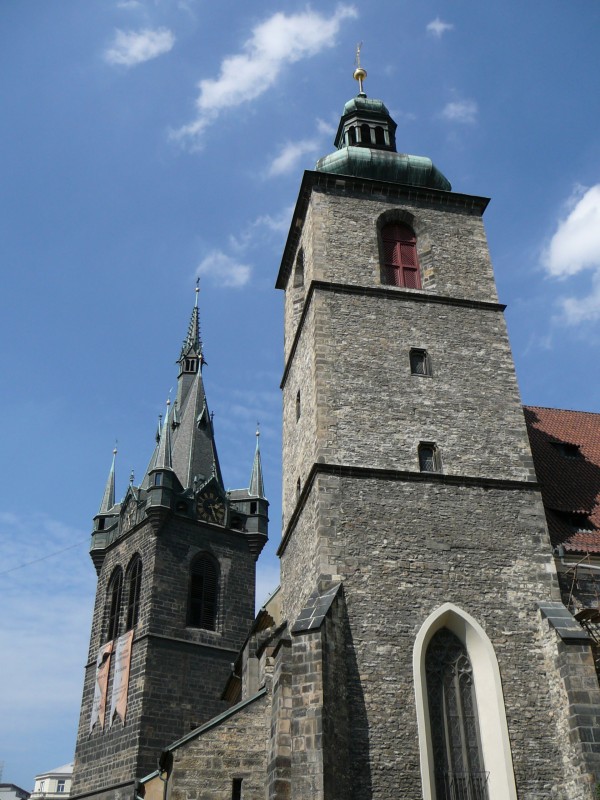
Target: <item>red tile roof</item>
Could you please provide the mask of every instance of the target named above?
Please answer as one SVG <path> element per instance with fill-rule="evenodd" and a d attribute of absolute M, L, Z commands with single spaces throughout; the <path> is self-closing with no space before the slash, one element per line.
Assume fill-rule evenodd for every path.
<path fill-rule="evenodd" d="M 530 406 L 525 406 L 524 411 L 536 472 L 539 481 L 551 539 L 553 546 L 562 544 L 566 551 L 580 553 L 600 553 L 600 414 Z M 580 454 L 574 456 L 565 455 L 561 445 L 577 445 Z"/>

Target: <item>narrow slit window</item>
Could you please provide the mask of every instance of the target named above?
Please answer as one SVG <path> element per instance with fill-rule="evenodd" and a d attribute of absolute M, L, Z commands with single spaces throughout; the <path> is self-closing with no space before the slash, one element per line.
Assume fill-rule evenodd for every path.
<path fill-rule="evenodd" d="M 295 406 L 296 414 L 296 421 L 300 420 L 301 412 L 301 397 L 300 390 L 298 390 L 296 397 L 296 402 Z"/>
<path fill-rule="evenodd" d="M 234 778 L 232 781 L 232 787 L 231 800 L 242 800 L 242 791 L 243 779 L 239 778 Z"/>

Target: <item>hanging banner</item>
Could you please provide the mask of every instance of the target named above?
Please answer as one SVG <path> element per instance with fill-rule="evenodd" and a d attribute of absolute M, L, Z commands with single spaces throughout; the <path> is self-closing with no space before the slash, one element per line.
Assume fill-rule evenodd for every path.
<path fill-rule="evenodd" d="M 111 641 L 101 647 L 98 653 L 96 664 L 95 685 L 89 732 L 91 733 L 96 722 L 99 722 L 102 729 L 104 728 L 108 682 L 110 663 L 113 646 L 113 642 Z"/>
<path fill-rule="evenodd" d="M 125 723 L 127 705 L 129 676 L 130 668 L 132 643 L 134 630 L 132 629 L 117 639 L 114 660 L 114 671 L 109 722 L 112 727 L 116 715 L 120 716 L 123 723 Z"/>

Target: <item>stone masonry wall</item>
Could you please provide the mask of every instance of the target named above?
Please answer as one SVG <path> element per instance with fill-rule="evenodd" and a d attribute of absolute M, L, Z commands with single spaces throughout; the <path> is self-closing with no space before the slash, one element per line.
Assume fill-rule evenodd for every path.
<path fill-rule="evenodd" d="M 168 800 L 231 800 L 233 779 L 242 779 L 242 800 L 264 800 L 267 752 L 267 740 L 270 723 L 270 699 L 267 694 L 175 750 L 173 767 L 169 780 Z"/>
<path fill-rule="evenodd" d="M 567 792 L 557 787 L 566 744 L 561 737 L 569 716 L 568 707 L 556 704 L 555 685 L 562 680 L 558 664 L 551 664 L 539 635 L 540 625 L 537 601 L 546 598 L 558 599 L 556 580 L 547 548 L 543 510 L 537 492 L 372 479 L 328 477 L 322 489 L 319 475 L 312 490 L 320 495 L 320 534 L 333 562 L 330 570 L 343 579 L 356 668 L 349 686 L 350 717 L 364 717 L 368 736 L 362 759 L 351 759 L 350 780 L 356 800 L 401 796 L 405 800 L 421 800 L 419 753 L 412 674 L 412 652 L 416 635 L 427 616 L 446 602 L 452 602 L 473 616 L 483 627 L 495 648 L 503 684 L 510 740 L 520 800 L 539 800 L 543 797 L 590 799 L 588 777 Z M 305 566 L 287 562 L 315 540 L 301 523 L 292 536 L 300 539 L 282 556 L 284 585 L 305 582 Z M 291 590 L 286 596 L 285 614 L 291 621 L 300 610 Z M 359 776 L 369 770 L 370 787 Z"/>
<path fill-rule="evenodd" d="M 205 525 L 199 525 L 183 518 L 170 517 L 156 535 L 146 522 L 115 544 L 107 553 L 99 578 L 90 649 L 90 659 L 87 665 L 74 772 L 74 794 L 96 791 L 111 785 L 141 777 L 154 769 L 158 755 L 163 747 L 227 708 L 220 696 L 238 651 L 248 632 L 253 618 L 255 562 L 243 534 Z M 142 574 L 140 615 L 133 642 L 126 725 L 118 721 L 102 730 L 96 725 L 90 736 L 88 732 L 94 691 L 96 654 L 105 637 L 105 601 L 107 584 L 116 565 L 126 567 L 135 552 L 142 557 Z M 190 563 L 199 551 L 211 552 L 220 564 L 220 588 L 217 630 L 213 632 L 186 627 Z M 124 632 L 127 591 L 123 591 L 120 634 Z M 113 660 L 109 679 L 108 700 L 110 705 L 114 668 Z"/>

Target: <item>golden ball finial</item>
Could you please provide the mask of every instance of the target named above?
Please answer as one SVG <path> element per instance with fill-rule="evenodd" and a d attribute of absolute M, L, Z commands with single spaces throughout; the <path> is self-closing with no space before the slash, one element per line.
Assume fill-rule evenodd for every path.
<path fill-rule="evenodd" d="M 353 75 L 354 79 L 360 82 L 362 82 L 367 76 L 367 71 L 362 67 L 357 67 L 354 71 Z"/>

